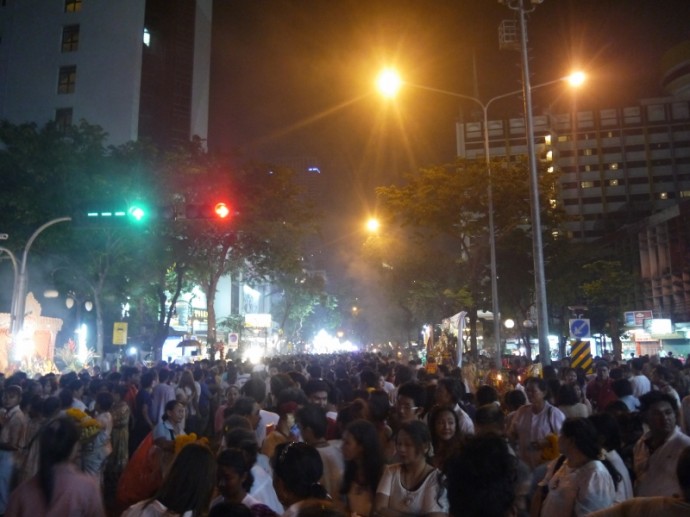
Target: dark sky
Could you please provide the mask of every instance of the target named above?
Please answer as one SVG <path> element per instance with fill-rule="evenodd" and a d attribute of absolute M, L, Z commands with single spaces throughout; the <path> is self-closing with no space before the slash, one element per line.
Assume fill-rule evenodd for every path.
<path fill-rule="evenodd" d="M 214 10 L 211 137 L 212 148 L 268 159 L 301 156 L 317 156 L 337 195 L 334 202 L 349 206 L 367 204 L 373 197 L 372 186 L 395 180 L 401 174 L 424 164 L 444 162 L 454 157 L 454 122 L 461 107 L 456 99 L 411 88 L 404 90 L 393 104 L 384 102 L 372 87 L 374 78 L 383 65 L 395 65 L 408 82 L 474 95 L 473 55 L 477 62 L 478 96 L 484 99 L 519 88 L 518 52 L 498 50 L 497 28 L 501 20 L 513 18 L 514 12 L 492 0 L 216 0 Z M 614 105 L 660 94 L 658 63 L 663 52 L 679 41 L 690 38 L 690 0 L 545 0 L 529 18 L 533 85 L 565 75 L 575 65 L 588 71 L 591 80 L 578 96 L 579 105 Z M 565 95 L 562 88 L 544 88 L 535 98 L 535 112 Z M 520 102 L 497 103 L 491 113 L 520 116 Z M 464 104 L 466 114 L 472 107 Z"/>
<path fill-rule="evenodd" d="M 355 264 L 362 219 L 375 210 L 374 186 L 400 181 L 401 175 L 424 165 L 447 162 L 455 158 L 455 123 L 461 108 L 466 118 L 472 115 L 472 106 L 452 98 L 413 88 L 404 89 L 394 103 L 385 103 L 373 88 L 374 77 L 383 66 L 394 65 L 409 83 L 488 98 L 520 88 L 519 53 L 498 49 L 498 26 L 501 20 L 514 18 L 514 13 L 496 0 L 216 0 L 214 10 L 210 142 L 212 149 L 235 152 L 244 157 L 273 160 L 310 155 L 319 159 L 328 188 L 326 200 L 332 243 L 347 243 Z M 633 103 L 639 98 L 661 95 L 659 63 L 664 51 L 690 36 L 690 0 L 544 0 L 528 18 L 533 85 L 564 76 L 575 66 L 588 71 L 589 83 L 577 93 L 579 107 L 613 107 Z M 560 100 L 568 107 L 570 94 L 562 86 L 545 88 L 534 94 L 535 113 Z M 520 100 L 495 103 L 489 116 L 523 116 Z M 476 61 L 477 85 L 476 91 L 472 64 Z"/>

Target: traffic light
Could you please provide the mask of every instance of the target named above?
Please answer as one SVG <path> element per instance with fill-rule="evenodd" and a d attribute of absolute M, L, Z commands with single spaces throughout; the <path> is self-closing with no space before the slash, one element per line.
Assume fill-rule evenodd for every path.
<path fill-rule="evenodd" d="M 123 203 L 115 208 L 109 207 L 106 203 L 102 206 L 92 205 L 81 213 L 86 215 L 76 219 L 84 219 L 89 225 L 100 225 L 111 226 L 119 224 L 146 224 L 154 220 L 163 221 L 176 219 L 176 211 L 173 206 L 168 205 L 164 206 L 150 206 L 145 203 L 138 202 L 129 204 Z"/>
<path fill-rule="evenodd" d="M 195 203 L 187 204 L 185 208 L 185 217 L 189 220 L 203 219 L 210 220 L 229 220 L 233 214 L 233 212 L 230 204 L 224 201 L 219 201 L 212 203 Z"/>

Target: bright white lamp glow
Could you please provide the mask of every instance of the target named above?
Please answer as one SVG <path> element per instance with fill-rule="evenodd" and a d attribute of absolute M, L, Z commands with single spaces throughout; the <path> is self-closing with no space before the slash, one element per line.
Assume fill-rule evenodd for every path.
<path fill-rule="evenodd" d="M 386 97 L 391 98 L 395 96 L 399 90 L 402 84 L 400 77 L 395 70 L 388 68 L 382 71 L 379 75 L 376 82 L 378 90 Z"/>
<path fill-rule="evenodd" d="M 581 71 L 577 71 L 570 74 L 567 79 L 570 85 L 574 87 L 579 87 L 585 82 L 586 78 L 586 74 Z"/>
<path fill-rule="evenodd" d="M 380 228 L 380 222 L 375 218 L 369 218 L 366 224 L 366 228 L 368 232 L 372 233 L 376 233 Z"/>

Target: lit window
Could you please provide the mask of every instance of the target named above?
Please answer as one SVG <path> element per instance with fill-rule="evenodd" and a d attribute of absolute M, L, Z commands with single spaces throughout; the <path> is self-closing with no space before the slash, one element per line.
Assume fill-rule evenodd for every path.
<path fill-rule="evenodd" d="M 585 165 L 584 167 L 584 171 L 586 172 L 590 172 L 591 170 L 591 166 L 589 165 Z"/>
<path fill-rule="evenodd" d="M 554 151 L 550 150 L 546 153 L 546 160 L 549 161 L 553 161 L 553 152 Z"/>
<path fill-rule="evenodd" d="M 567 135 L 561 135 L 559 136 L 558 137 L 558 142 L 565 142 L 569 141 L 569 136 Z"/>
<path fill-rule="evenodd" d="M 58 108 L 55 112 L 55 122 L 59 129 L 63 130 L 72 125 L 73 109 L 71 108 Z"/>
<path fill-rule="evenodd" d="M 553 166 L 549 166 L 547 169 L 548 174 L 549 173 L 553 173 L 554 172 L 554 168 Z"/>
<path fill-rule="evenodd" d="M 555 199 L 550 199 L 549 202 L 551 208 L 553 209 L 557 208 L 558 204 L 557 200 Z"/>
<path fill-rule="evenodd" d="M 76 12 L 81 11 L 82 7 L 82 0 L 65 0 L 65 12 Z"/>
<path fill-rule="evenodd" d="M 584 149 L 583 151 L 583 155 L 587 156 L 591 156 L 592 154 L 592 149 Z"/>
<path fill-rule="evenodd" d="M 690 190 L 680 191 L 680 197 L 683 198 L 690 198 Z"/>
<path fill-rule="evenodd" d="M 143 44 L 148 47 L 150 47 L 151 41 L 151 35 L 149 29 L 145 27 L 144 29 L 143 36 Z"/>
<path fill-rule="evenodd" d="M 546 135 L 545 138 L 545 143 L 546 145 L 550 145 L 552 140 L 551 135 Z"/>
<path fill-rule="evenodd" d="M 71 25 L 63 27 L 62 39 L 61 52 L 73 52 L 78 50 L 79 42 L 79 37 L 80 29 L 79 25 Z"/>
<path fill-rule="evenodd" d="M 76 66 L 68 66 L 60 67 L 59 73 L 58 86 L 58 94 L 69 94 L 74 93 L 75 89 L 76 81 Z"/>
<path fill-rule="evenodd" d="M 609 181 L 609 186 L 618 186 L 619 184 L 619 180 L 617 179 L 612 179 L 610 180 Z"/>
<path fill-rule="evenodd" d="M 609 169 L 612 170 L 618 170 L 619 166 L 618 163 L 612 163 L 609 165 Z"/>
<path fill-rule="evenodd" d="M 663 192 L 659 194 L 659 199 L 665 200 L 668 199 L 668 194 L 667 192 Z"/>
<path fill-rule="evenodd" d="M 594 185 L 592 181 L 582 181 L 580 184 L 581 188 L 583 189 L 588 188 L 592 188 Z"/>

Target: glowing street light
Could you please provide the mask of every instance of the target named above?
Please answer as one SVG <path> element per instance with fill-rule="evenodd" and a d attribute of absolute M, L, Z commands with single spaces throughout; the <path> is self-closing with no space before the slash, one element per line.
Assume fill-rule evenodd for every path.
<path fill-rule="evenodd" d="M 375 233 L 379 231 L 380 227 L 380 223 L 378 219 L 372 217 L 372 218 L 368 219 L 366 223 L 366 228 L 369 233 Z"/>
<path fill-rule="evenodd" d="M 402 85 L 402 81 L 398 73 L 394 70 L 390 68 L 385 68 L 378 76 L 376 82 L 378 90 L 387 98 L 391 98 L 395 97 Z"/>

